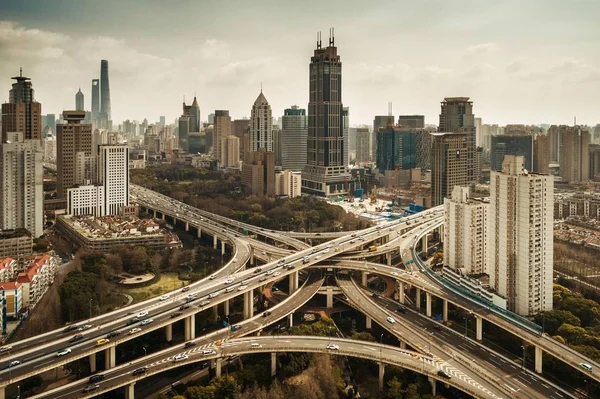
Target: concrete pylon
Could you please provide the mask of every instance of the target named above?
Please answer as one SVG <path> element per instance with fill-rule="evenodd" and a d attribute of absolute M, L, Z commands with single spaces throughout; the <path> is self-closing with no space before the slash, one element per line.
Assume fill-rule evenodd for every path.
<path fill-rule="evenodd" d="M 427 292 L 426 293 L 426 315 L 427 317 L 431 317 L 432 315 L 432 297 L 431 293 Z"/>
<path fill-rule="evenodd" d="M 541 347 L 537 346 L 535 346 L 535 371 L 540 374 L 542 373 L 543 369 L 543 351 Z"/>
<path fill-rule="evenodd" d="M 417 287 L 416 288 L 416 298 L 415 303 L 417 310 L 420 310 L 421 308 L 421 289 Z"/>
<path fill-rule="evenodd" d="M 277 360 L 276 353 L 274 352 L 272 353 L 271 354 L 271 377 L 273 377 L 276 375 L 277 367 Z"/>
<path fill-rule="evenodd" d="M 90 373 L 92 374 L 96 373 L 97 369 L 96 358 L 96 353 L 93 353 L 89 355 Z"/>
<path fill-rule="evenodd" d="M 116 365 L 116 346 L 111 346 L 113 347 L 106 348 L 105 351 L 105 370 L 108 370 L 115 367 Z"/>
<path fill-rule="evenodd" d="M 447 322 L 448 320 L 448 302 L 445 298 L 443 301 L 443 311 L 442 316 L 443 322 Z"/>
<path fill-rule="evenodd" d="M 222 367 L 222 360 L 221 358 L 217 358 L 216 361 L 216 377 L 221 377 Z"/>
<path fill-rule="evenodd" d="M 125 386 L 125 395 L 126 399 L 134 399 L 135 395 L 135 382 L 133 382 Z"/>
<path fill-rule="evenodd" d="M 328 308 L 332 308 L 333 306 L 333 288 L 331 287 L 327 287 L 326 290 L 326 307 Z"/>
<path fill-rule="evenodd" d="M 372 327 L 372 319 L 368 316 L 366 316 L 366 329 L 369 329 L 369 331 Z"/>
<path fill-rule="evenodd" d="M 244 318 L 245 320 L 253 317 L 254 313 L 254 311 L 253 290 L 244 293 Z"/>
<path fill-rule="evenodd" d="M 402 304 L 406 303 L 405 302 L 405 287 L 404 282 L 399 281 L 399 286 L 398 284 L 399 292 L 399 302 Z"/>
<path fill-rule="evenodd" d="M 385 365 L 383 362 L 379 362 L 379 390 L 383 390 L 384 375 L 385 369 Z"/>
<path fill-rule="evenodd" d="M 483 330 L 483 326 L 482 324 L 483 320 L 480 316 L 476 316 L 476 340 L 478 341 L 482 341 Z"/>
<path fill-rule="evenodd" d="M 216 249 L 217 249 L 218 239 L 216 232 L 213 236 L 213 248 Z"/>
<path fill-rule="evenodd" d="M 165 326 L 165 338 L 167 342 L 171 342 L 172 340 L 172 324 L 169 324 Z"/>

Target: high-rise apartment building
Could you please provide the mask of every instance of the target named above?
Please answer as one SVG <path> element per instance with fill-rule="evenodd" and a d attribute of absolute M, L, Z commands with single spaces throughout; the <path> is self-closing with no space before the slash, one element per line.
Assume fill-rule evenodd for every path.
<path fill-rule="evenodd" d="M 502 165 L 505 155 L 516 155 L 523 156 L 525 160 L 525 169 L 532 171 L 533 142 L 531 134 L 511 135 L 506 134 L 500 136 L 492 135 L 491 140 L 491 170 L 498 171 L 502 170 Z"/>
<path fill-rule="evenodd" d="M 232 127 L 231 118 L 228 110 L 216 110 L 214 118 L 213 141 L 213 153 L 218 162 L 222 161 L 220 158 L 221 154 L 221 150 L 222 138 L 231 135 L 232 131 L 231 132 Z"/>
<path fill-rule="evenodd" d="M 40 140 L 34 139 L 30 140 L 24 139 L 24 132 L 3 132 L 4 140 L 0 145 L 0 229 L 7 230 L 25 228 L 35 237 L 43 235 L 43 175 L 42 164 L 43 153 Z"/>
<path fill-rule="evenodd" d="M 591 140 L 591 136 L 588 130 L 578 126 L 559 126 L 559 152 L 560 176 L 564 182 L 575 183 L 586 182 L 589 178 L 589 156 L 588 147 Z"/>
<path fill-rule="evenodd" d="M 507 298 L 507 309 L 525 316 L 530 316 L 540 312 L 552 310 L 553 242 L 553 176 L 529 173 L 524 166 L 523 156 L 506 156 L 501 172 L 491 171 L 489 222 L 487 241 L 488 259 L 487 263 L 490 285 L 498 294 Z"/>
<path fill-rule="evenodd" d="M 78 111 L 83 111 L 85 110 L 84 105 L 84 95 L 81 90 L 80 87 L 79 89 L 75 96 L 76 107 L 74 108 Z"/>
<path fill-rule="evenodd" d="M 240 144 L 240 159 L 243 160 L 244 158 L 244 152 L 249 151 L 250 145 L 250 135 L 249 131 L 250 127 L 250 120 L 246 118 L 242 119 L 238 119 L 231 122 L 231 133 L 235 136 L 239 138 Z"/>
<path fill-rule="evenodd" d="M 345 163 L 347 157 L 344 153 L 344 126 L 342 96 L 342 64 L 332 35 L 329 40 L 329 46 L 323 49 L 320 37 L 309 66 L 309 95 L 308 116 L 307 163 L 302 174 L 302 192 L 323 196 L 346 194 L 350 191 L 351 176 Z"/>
<path fill-rule="evenodd" d="M 13 132 L 23 132 L 23 140 L 41 140 L 42 136 L 41 116 L 41 104 L 35 101 L 34 92 L 30 78 L 24 77 L 21 70 L 20 76 L 12 77 L 15 81 L 9 91 L 9 101 L 2 104 L 2 142 L 6 142 L 8 133 Z"/>
<path fill-rule="evenodd" d="M 120 213 L 122 207 L 129 206 L 129 150 L 128 146 L 122 145 L 100 145 L 98 153 L 98 174 L 97 181 L 99 186 L 103 186 L 103 198 L 104 215 L 116 215 Z"/>
<path fill-rule="evenodd" d="M 464 133 L 466 149 L 466 169 L 467 182 L 472 183 L 477 183 L 477 177 L 481 171 L 477 170 L 476 159 L 476 139 L 475 118 L 473 112 L 473 102 L 469 101 L 469 97 L 446 97 L 441 103 L 441 111 L 439 121 L 439 132 L 445 132 Z M 451 195 L 451 189 L 446 194 Z"/>
<path fill-rule="evenodd" d="M 533 143 L 533 154 L 532 171 L 536 173 L 545 174 L 549 174 L 550 155 L 549 142 L 549 138 L 547 134 L 536 134 Z"/>
<path fill-rule="evenodd" d="M 281 130 L 279 126 L 280 125 L 274 124 L 273 123 L 272 127 L 273 147 L 273 151 L 275 155 L 276 162 L 276 166 L 281 166 L 282 164 L 282 153 Z"/>
<path fill-rule="evenodd" d="M 262 148 L 255 152 L 246 152 L 245 159 L 242 168 L 242 183 L 251 194 L 261 196 L 265 195 L 270 196 L 275 196 L 275 156 L 273 152 L 269 152 Z"/>
<path fill-rule="evenodd" d="M 275 195 L 280 196 L 287 196 L 291 198 L 297 197 L 301 195 L 301 173 L 288 170 L 284 170 L 280 172 L 275 174 Z"/>
<path fill-rule="evenodd" d="M 392 127 L 394 123 L 394 115 L 379 115 L 374 117 L 371 144 L 371 158 L 376 160 L 377 156 L 377 148 L 378 150 L 377 141 L 377 135 L 380 130 L 386 128 L 391 125 Z"/>
<path fill-rule="evenodd" d="M 549 127 L 547 135 L 549 142 L 549 150 L 550 162 L 555 163 L 559 163 L 560 143 L 560 133 L 563 128 L 566 128 L 566 126 L 561 126 L 553 125 Z"/>
<path fill-rule="evenodd" d="M 398 126 L 406 127 L 416 129 L 421 129 L 425 127 L 425 120 L 424 115 L 399 115 L 398 120 Z"/>
<path fill-rule="evenodd" d="M 588 146 L 589 160 L 589 180 L 600 181 L 600 144 L 591 144 Z"/>
<path fill-rule="evenodd" d="M 82 184 L 87 180 L 91 180 L 95 178 L 94 173 L 94 167 L 92 157 L 92 125 L 81 123 L 85 116 L 85 111 L 63 111 L 63 117 L 67 123 L 57 125 L 57 194 L 58 198 L 66 198 L 67 194 L 67 189 L 77 185 Z"/>
<path fill-rule="evenodd" d="M 355 138 L 355 163 L 359 164 L 371 162 L 371 135 L 368 128 L 357 128 Z"/>
<path fill-rule="evenodd" d="M 239 138 L 233 135 L 230 135 L 222 138 L 221 149 L 221 154 L 220 158 L 222 167 L 236 168 L 240 168 L 240 142 Z"/>
<path fill-rule="evenodd" d="M 466 275 L 487 273 L 487 254 L 486 250 L 487 240 L 487 223 L 489 208 L 489 199 L 471 198 L 469 187 L 455 186 L 452 191 L 452 197 L 444 199 L 445 220 L 444 229 L 444 264 L 456 269 L 461 269 Z"/>
<path fill-rule="evenodd" d="M 250 121 L 250 151 L 255 152 L 262 148 L 269 152 L 273 152 L 273 146 L 272 123 L 273 120 L 271 107 L 261 90 L 259 95 L 252 106 Z"/>
<path fill-rule="evenodd" d="M 281 140 L 281 165 L 284 170 L 287 169 L 294 171 L 302 171 L 307 162 L 307 138 L 308 132 L 306 110 L 295 105 L 290 108 L 284 110 L 284 114 L 282 118 L 282 127 L 280 135 Z"/>
<path fill-rule="evenodd" d="M 450 196 L 455 185 L 464 186 L 470 183 L 466 172 L 468 160 L 467 133 L 445 132 L 433 133 L 431 160 L 431 206 L 443 205 L 445 198 Z"/>

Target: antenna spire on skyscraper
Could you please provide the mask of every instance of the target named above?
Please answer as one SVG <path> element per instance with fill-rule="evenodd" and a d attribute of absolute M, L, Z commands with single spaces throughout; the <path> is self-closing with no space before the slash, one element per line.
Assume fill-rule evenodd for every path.
<path fill-rule="evenodd" d="M 329 46 L 332 47 L 334 46 L 334 27 L 330 28 L 330 35 L 329 42 Z"/>
<path fill-rule="evenodd" d="M 22 67 L 20 67 L 20 77 L 22 77 Z"/>

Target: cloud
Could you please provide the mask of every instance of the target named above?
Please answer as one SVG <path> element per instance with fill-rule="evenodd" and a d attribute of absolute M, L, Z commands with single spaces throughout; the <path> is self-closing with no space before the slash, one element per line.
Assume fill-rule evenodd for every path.
<path fill-rule="evenodd" d="M 467 53 L 474 54 L 472 53 L 478 54 L 490 52 L 496 49 L 497 47 L 494 43 L 488 42 L 486 43 L 481 43 L 467 47 Z"/>

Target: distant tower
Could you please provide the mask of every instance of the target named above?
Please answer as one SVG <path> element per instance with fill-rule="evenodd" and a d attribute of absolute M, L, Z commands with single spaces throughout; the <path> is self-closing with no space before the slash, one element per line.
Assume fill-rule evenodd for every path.
<path fill-rule="evenodd" d="M 83 111 L 84 109 L 84 95 L 81 91 L 81 89 L 79 89 L 79 90 L 76 94 L 75 100 L 76 98 L 76 110 L 79 111 Z"/>
<path fill-rule="evenodd" d="M 249 151 L 256 152 L 262 148 L 266 151 L 273 151 L 272 115 L 271 107 L 261 90 L 259 95 L 252 106 L 250 124 L 251 128 L 250 133 L 250 147 Z"/>
<path fill-rule="evenodd" d="M 9 102 L 2 104 L 2 142 L 7 141 L 7 132 L 23 132 L 23 139 L 36 139 L 38 140 L 42 138 L 41 113 L 41 104 L 34 100 L 34 92 L 30 78 L 24 77 L 21 70 L 19 76 L 13 77 L 17 82 L 12 84 L 12 87 L 9 92 Z"/>
<path fill-rule="evenodd" d="M 200 115 L 200 109 L 195 95 L 194 99 L 192 104 L 189 110 L 190 118 L 190 122 L 189 131 L 192 132 L 200 132 L 200 126 L 201 122 Z"/>
<path fill-rule="evenodd" d="M 99 79 L 92 79 L 91 102 L 91 116 L 94 127 L 97 127 L 98 121 L 100 114 L 100 83 Z"/>
<path fill-rule="evenodd" d="M 111 113 L 110 92 L 109 81 L 108 60 L 101 60 L 100 83 L 101 94 L 100 101 L 100 111 L 104 120 L 108 124 L 111 119 Z"/>

